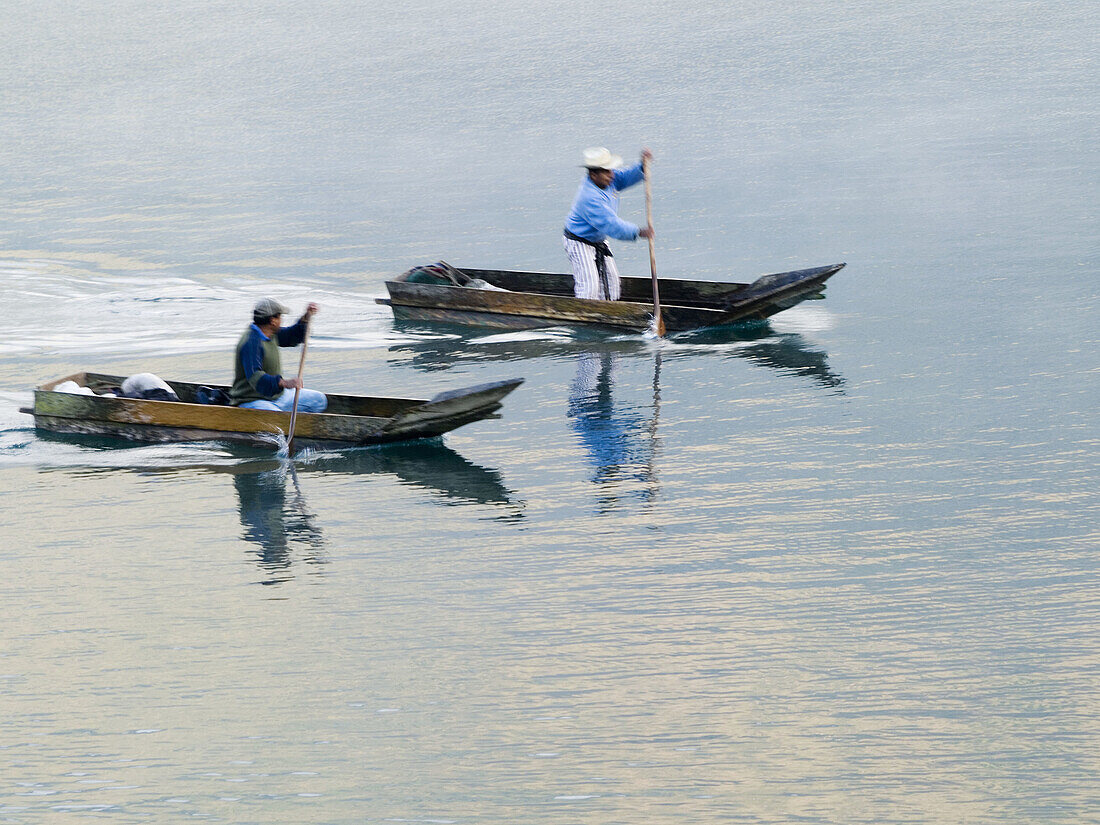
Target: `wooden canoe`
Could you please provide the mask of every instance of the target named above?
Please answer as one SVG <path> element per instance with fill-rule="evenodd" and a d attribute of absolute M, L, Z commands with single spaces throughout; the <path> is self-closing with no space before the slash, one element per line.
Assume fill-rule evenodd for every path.
<path fill-rule="evenodd" d="M 574 298 L 572 275 L 562 274 L 457 268 L 442 263 L 428 267 L 417 267 L 386 283 L 389 298 L 376 298 L 377 303 L 391 306 L 396 318 L 515 329 L 581 324 L 644 332 L 650 324 L 652 313 L 652 283 L 650 278 L 622 277 L 622 297 L 618 302 Z M 762 276 L 751 283 L 740 283 L 658 279 L 663 321 L 670 332 L 763 320 L 804 300 L 823 297 L 825 282 L 846 264 L 839 264 Z M 451 279 L 428 282 L 437 266 L 449 271 Z M 464 284 L 474 279 L 483 281 L 499 289 L 478 288 Z"/>
<path fill-rule="evenodd" d="M 226 441 L 271 447 L 289 428 L 290 414 L 195 403 L 199 384 L 167 381 L 181 401 L 159 401 L 59 392 L 54 388 L 67 380 L 98 393 L 121 385 L 125 377 L 83 371 L 42 385 L 34 390 L 34 408 L 20 410 L 34 416 L 36 429 L 53 432 L 112 436 L 139 442 Z M 477 420 L 495 416 L 503 398 L 521 384 L 524 379 L 510 379 L 440 393 L 428 400 L 327 394 L 328 407 L 324 413 L 297 415 L 295 443 L 303 446 L 344 447 L 431 438 Z"/>

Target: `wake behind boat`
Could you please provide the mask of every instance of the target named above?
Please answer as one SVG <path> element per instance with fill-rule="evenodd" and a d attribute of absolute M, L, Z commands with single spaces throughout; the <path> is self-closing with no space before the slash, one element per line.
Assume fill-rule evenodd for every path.
<path fill-rule="evenodd" d="M 375 299 L 378 304 L 390 305 L 396 318 L 517 329 L 580 324 L 644 332 L 650 324 L 653 313 L 651 278 L 622 277 L 622 297 L 617 301 L 582 299 L 573 296 L 573 276 L 568 274 L 458 268 L 442 262 L 412 269 L 385 284 L 390 297 Z M 766 275 L 750 283 L 658 279 L 664 325 L 671 332 L 763 320 L 808 299 L 822 298 L 826 281 L 846 265 L 840 264 Z"/>
<path fill-rule="evenodd" d="M 34 416 L 36 429 L 53 432 L 112 436 L 138 442 L 172 442 L 216 440 L 268 446 L 289 431 L 291 413 L 199 403 L 200 391 L 225 390 L 229 387 L 174 381 L 166 382 L 180 400 L 174 401 L 131 398 L 100 394 L 123 385 L 124 376 L 82 372 L 46 383 L 35 389 L 34 408 L 20 411 Z M 295 445 L 320 447 L 347 447 L 435 437 L 473 421 L 495 416 L 503 398 L 521 384 L 524 379 L 510 379 L 438 393 L 429 400 L 328 394 L 328 408 L 322 413 L 298 413 L 294 437 Z M 78 391 L 57 391 L 65 382 L 74 382 Z"/>

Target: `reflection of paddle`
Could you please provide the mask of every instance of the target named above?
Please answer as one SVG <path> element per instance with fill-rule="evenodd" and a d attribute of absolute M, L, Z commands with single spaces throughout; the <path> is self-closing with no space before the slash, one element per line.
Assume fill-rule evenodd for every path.
<path fill-rule="evenodd" d="M 655 259 L 654 242 L 652 235 L 648 239 L 654 309 L 653 313 L 654 321 L 652 328 L 658 337 L 664 336 L 666 331 L 661 312 Z M 652 229 L 652 206 L 651 187 L 649 169 L 649 157 L 643 157 L 643 172 L 645 184 L 646 216 L 648 226 Z"/>
<path fill-rule="evenodd" d="M 295 430 L 298 404 L 304 369 L 304 365 L 308 348 L 308 341 L 310 320 L 308 317 L 305 321 L 305 327 L 303 335 L 303 345 L 301 354 L 297 379 L 298 386 L 295 387 L 295 391 L 291 415 L 289 430 L 287 437 L 288 456 L 293 454 L 293 442 Z"/>
<path fill-rule="evenodd" d="M 647 492 L 646 501 L 651 503 L 655 500 L 659 487 L 655 472 L 655 462 L 657 453 L 658 441 L 657 434 L 660 410 L 660 381 L 661 353 L 659 349 L 656 354 L 653 382 L 653 411 L 648 430 L 650 442 L 650 447 L 645 476 L 646 481 L 651 485 Z"/>

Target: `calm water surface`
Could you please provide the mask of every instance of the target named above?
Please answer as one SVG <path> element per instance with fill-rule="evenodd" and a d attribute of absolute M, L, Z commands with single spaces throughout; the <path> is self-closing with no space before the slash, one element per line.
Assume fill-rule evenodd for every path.
<path fill-rule="evenodd" d="M 764 3 L 605 6 L 453 3 L 154 3 L 8 3 L 0 25 L 0 286 L 7 326 L 0 375 L 0 822 L 875 823 L 1076 823 L 1100 821 L 1100 556 L 1098 314 L 1096 5 L 1085 2 Z M 594 143 L 630 156 L 652 147 L 658 267 L 665 276 L 724 280 L 847 260 L 823 302 L 803 304 L 760 327 L 678 335 L 665 340 L 558 329 L 514 333 L 397 323 L 376 303 L 386 277 L 421 262 L 563 271 L 560 225 L 578 181 L 577 156 Z M 221 382 L 253 301 L 269 293 L 294 306 L 321 303 L 305 372 L 319 390 L 413 396 L 511 376 L 527 378 L 495 419 L 423 444 L 278 457 L 220 444 L 138 446 L 37 435 L 25 414 L 33 385 L 81 369 Z M 618 244 L 621 270 L 646 274 L 645 246 Z M 622 215 L 640 221 L 644 205 L 639 189 L 624 196 Z"/>

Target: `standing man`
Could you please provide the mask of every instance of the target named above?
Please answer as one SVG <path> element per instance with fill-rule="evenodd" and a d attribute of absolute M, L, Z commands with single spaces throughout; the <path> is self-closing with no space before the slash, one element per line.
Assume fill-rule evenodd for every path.
<path fill-rule="evenodd" d="M 642 162 L 628 169 L 620 170 L 622 158 L 612 155 L 606 148 L 598 147 L 584 150 L 583 159 L 587 174 L 576 195 L 571 212 L 565 222 L 563 244 L 572 266 L 575 298 L 618 300 L 620 296 L 620 280 L 612 254 L 606 242 L 607 237 L 628 241 L 653 237 L 652 225 L 642 229 L 617 217 L 619 192 L 643 180 L 644 175 Z M 642 151 L 643 161 L 653 157 L 648 148 Z"/>
<path fill-rule="evenodd" d="M 317 304 L 311 302 L 297 323 L 287 329 L 282 329 L 282 315 L 290 311 L 274 299 L 266 298 L 257 303 L 253 311 L 253 321 L 243 334 L 236 347 L 234 366 L 234 381 L 229 394 L 233 405 L 251 409 L 291 412 L 294 400 L 294 389 L 299 388 L 298 411 L 305 413 L 317 413 L 326 410 L 328 400 L 322 392 L 301 388 L 300 378 L 282 378 L 279 347 L 294 347 L 304 342 L 308 322 L 318 309 Z"/>

